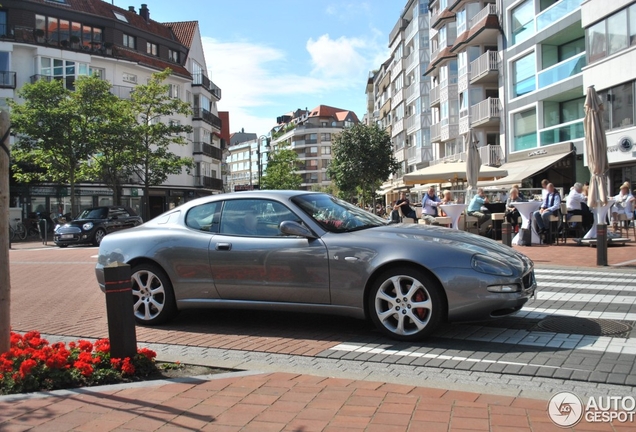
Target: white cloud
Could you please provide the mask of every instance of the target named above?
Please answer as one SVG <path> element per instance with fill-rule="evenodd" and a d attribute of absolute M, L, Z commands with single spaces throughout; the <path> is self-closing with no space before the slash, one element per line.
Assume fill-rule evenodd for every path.
<path fill-rule="evenodd" d="M 306 48 L 311 56 L 311 60 L 314 68 L 313 73 L 317 75 L 322 75 L 326 77 L 337 77 L 342 78 L 353 77 L 357 78 L 360 74 L 360 68 L 366 68 L 367 62 L 363 56 L 359 51 L 367 47 L 366 42 L 360 39 L 341 37 L 337 39 L 332 39 L 326 34 L 321 36 L 315 41 L 311 38 L 307 41 Z"/>

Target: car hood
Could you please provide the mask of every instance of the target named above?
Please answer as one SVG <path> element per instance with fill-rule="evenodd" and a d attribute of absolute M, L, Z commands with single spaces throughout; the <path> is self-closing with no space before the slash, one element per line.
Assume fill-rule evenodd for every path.
<path fill-rule="evenodd" d="M 367 235 L 376 239 L 385 237 L 389 242 L 392 237 L 397 241 L 403 241 L 407 240 L 431 242 L 438 246 L 442 244 L 450 247 L 464 250 L 469 253 L 487 255 L 500 260 L 516 267 L 524 273 L 535 265 L 529 258 L 510 247 L 506 246 L 486 237 L 476 235 L 459 230 L 420 224 L 399 224 L 395 225 L 389 225 L 358 231 L 363 235 Z"/>

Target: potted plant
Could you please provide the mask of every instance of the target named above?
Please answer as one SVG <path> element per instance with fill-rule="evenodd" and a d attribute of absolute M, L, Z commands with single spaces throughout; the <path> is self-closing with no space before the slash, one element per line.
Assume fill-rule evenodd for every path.
<path fill-rule="evenodd" d="M 74 35 L 73 34 L 70 38 L 71 47 L 76 49 L 80 47 L 79 46 L 80 39 L 78 36 Z"/>
<path fill-rule="evenodd" d="M 43 29 L 36 29 L 35 31 L 36 41 L 39 43 L 44 43 L 44 41 L 45 33 Z"/>
<path fill-rule="evenodd" d="M 113 45 L 111 42 L 105 42 L 103 45 L 104 48 L 107 55 L 112 55 L 112 51 Z"/>

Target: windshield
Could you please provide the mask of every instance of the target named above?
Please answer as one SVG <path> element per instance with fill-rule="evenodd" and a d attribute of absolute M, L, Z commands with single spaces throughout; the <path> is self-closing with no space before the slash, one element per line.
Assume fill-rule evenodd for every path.
<path fill-rule="evenodd" d="M 386 225 L 387 221 L 364 210 L 337 198 L 326 194 L 310 194 L 295 197 L 291 200 L 323 228 L 328 231 L 336 233 L 347 232 Z"/>
<path fill-rule="evenodd" d="M 94 208 L 92 209 L 87 209 L 81 212 L 79 216 L 75 219 L 83 220 L 88 219 L 106 219 L 108 214 L 108 208 Z"/>

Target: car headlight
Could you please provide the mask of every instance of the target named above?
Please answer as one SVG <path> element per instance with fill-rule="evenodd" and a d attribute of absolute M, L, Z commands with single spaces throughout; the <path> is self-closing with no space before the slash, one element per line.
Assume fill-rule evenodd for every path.
<path fill-rule="evenodd" d="M 88 231 L 92 229 L 94 225 L 92 222 L 88 222 L 84 224 L 83 224 L 82 228 L 84 229 L 82 230 Z"/>
<path fill-rule="evenodd" d="M 477 254 L 473 256 L 471 263 L 472 268 L 477 271 L 482 273 L 499 276 L 512 276 L 513 273 L 510 267 L 505 263 L 485 255 Z"/>
<path fill-rule="evenodd" d="M 504 285 L 496 285 L 488 286 L 487 289 L 489 292 L 502 293 L 512 293 L 521 291 L 520 285 L 518 284 L 508 284 Z"/>

